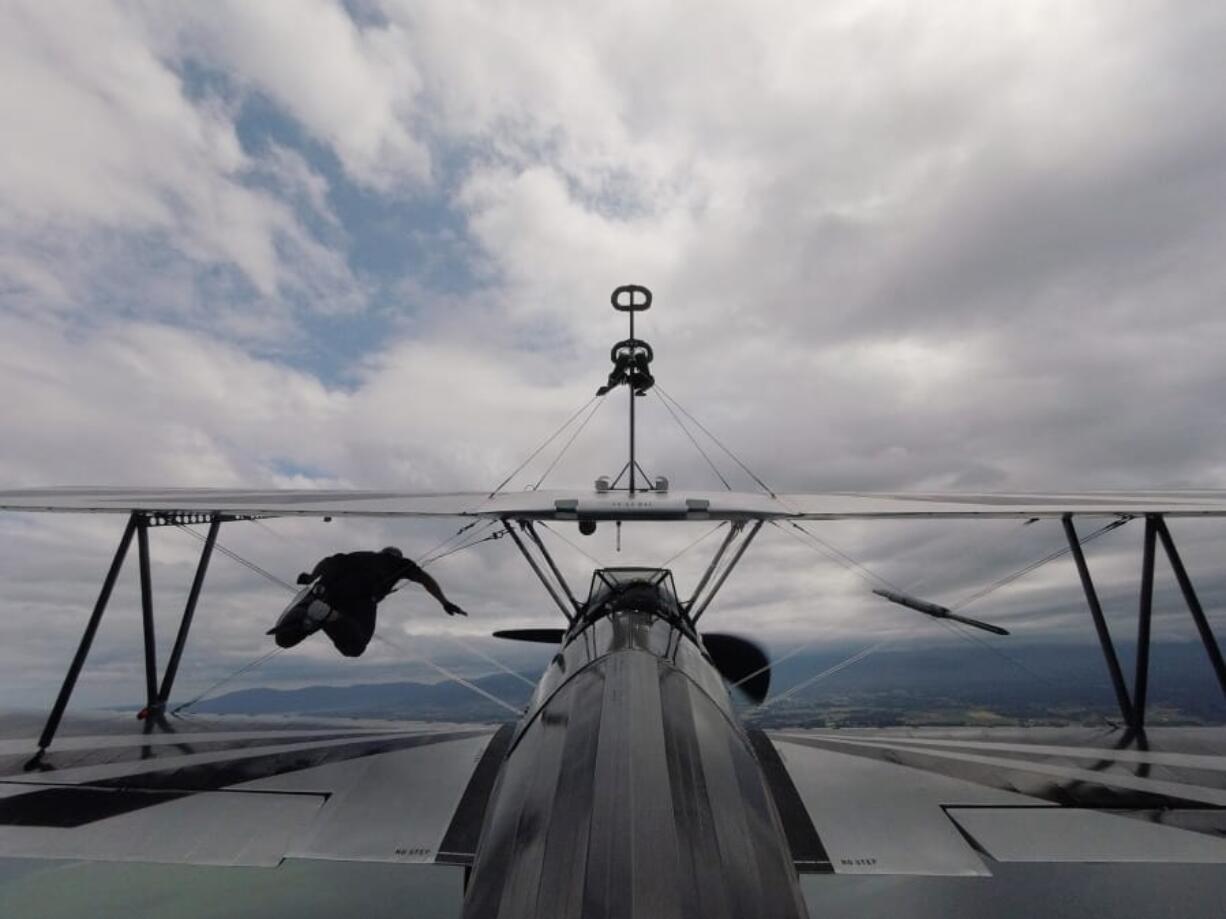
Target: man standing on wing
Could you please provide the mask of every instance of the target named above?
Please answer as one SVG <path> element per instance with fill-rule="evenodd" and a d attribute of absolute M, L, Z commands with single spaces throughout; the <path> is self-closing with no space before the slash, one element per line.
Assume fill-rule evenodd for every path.
<path fill-rule="evenodd" d="M 447 599 L 437 582 L 413 561 L 404 557 L 397 547 L 388 547 L 378 552 L 364 551 L 334 554 L 321 560 L 310 573 L 301 573 L 296 581 L 301 585 L 314 585 L 309 592 L 303 592 L 270 633 L 281 647 L 292 647 L 321 627 L 344 656 L 356 657 L 363 653 L 374 633 L 378 603 L 391 593 L 400 580 L 410 580 L 419 584 L 441 604 L 448 615 L 468 615 L 465 611 Z"/>

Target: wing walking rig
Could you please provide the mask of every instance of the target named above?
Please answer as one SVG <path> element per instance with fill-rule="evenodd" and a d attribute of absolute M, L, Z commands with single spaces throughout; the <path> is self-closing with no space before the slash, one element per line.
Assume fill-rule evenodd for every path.
<path fill-rule="evenodd" d="M 1226 863 L 1226 743 L 1216 729 L 1149 729 L 1145 726 L 1156 549 L 1161 543 L 1224 694 L 1226 664 L 1167 524 L 1169 518 L 1226 516 L 1226 492 L 1214 490 L 1011 494 L 789 494 L 670 490 L 666 480 L 647 478 L 636 458 L 635 399 L 653 385 L 650 345 L 635 337 L 634 316 L 652 305 L 649 290 L 634 285 L 616 289 L 612 305 L 628 314 L 631 335 L 614 347 L 609 386 L 629 391 L 629 456 L 619 475 L 587 489 L 422 494 L 392 491 L 70 488 L 0 491 L 0 511 L 124 514 L 121 540 L 57 698 L 38 738 L 0 739 L 0 855 L 273 866 L 286 857 L 447 864 L 465 868 L 464 916 L 805 916 L 797 873 L 986 875 L 1000 861 L 1156 861 Z M 742 724 L 727 687 L 733 682 L 759 703 L 769 691 L 769 663 L 753 641 L 698 631 L 702 615 L 764 525 L 826 520 L 1060 518 L 1120 708 L 1122 729 L 760 730 Z M 564 616 L 561 628 L 522 630 L 504 636 L 556 644 L 557 651 L 520 720 L 499 726 L 313 720 L 282 724 L 175 722 L 164 715 L 220 527 L 246 520 L 284 516 L 485 518 L 509 534 Z M 604 521 L 725 521 L 727 534 L 687 599 L 681 598 L 664 568 L 599 568 L 583 600 L 565 580 L 536 529 L 540 522 L 572 521 L 585 533 Z M 140 569 L 147 717 L 135 737 L 107 722 L 53 741 L 133 539 Z M 1135 678 L 1125 680 L 1074 523 L 1076 517 L 1144 520 Z M 149 555 L 150 528 L 207 522 L 208 533 L 165 671 L 157 670 Z M 936 618 L 958 618 L 951 610 L 893 591 L 878 591 L 887 599 Z"/>

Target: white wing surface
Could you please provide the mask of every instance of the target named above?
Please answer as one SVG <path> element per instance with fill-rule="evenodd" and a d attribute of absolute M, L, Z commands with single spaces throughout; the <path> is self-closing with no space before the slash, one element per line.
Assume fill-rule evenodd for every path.
<path fill-rule="evenodd" d="M 0 491 L 0 510 L 105 513 L 221 514 L 239 517 L 324 516 L 447 517 L 515 517 L 551 520 L 689 520 L 1000 518 L 1056 517 L 1068 513 L 1085 516 L 1134 516 L 1157 512 L 1173 517 L 1226 515 L 1226 490 L 1056 493 L 862 493 L 842 492 L 778 495 L 732 492 L 600 492 L 582 489 L 511 492 L 491 496 L 481 492 L 420 493 L 371 490 L 257 490 L 165 488 L 157 489 L 66 487 Z"/>
<path fill-rule="evenodd" d="M 1122 731 L 1080 728 L 904 729 L 778 730 L 768 734 L 792 784 L 781 801 L 792 801 L 790 820 L 808 832 L 792 832 L 796 838 L 818 840 L 823 856 L 805 860 L 843 874 L 988 875 L 994 862 L 1147 862 L 1226 864 L 1226 736 L 1217 728 L 1153 728 L 1139 738 Z"/>
<path fill-rule="evenodd" d="M 31 737 L 0 740 L 0 856 L 225 865 L 274 866 L 286 857 L 389 862 L 471 864 L 487 796 L 510 733 L 495 726 L 328 722 L 266 724 L 252 719 L 216 720 L 171 721 L 175 733 L 116 733 L 115 720 L 93 724 L 91 733 L 64 736 L 38 760 L 30 760 L 37 742 Z"/>

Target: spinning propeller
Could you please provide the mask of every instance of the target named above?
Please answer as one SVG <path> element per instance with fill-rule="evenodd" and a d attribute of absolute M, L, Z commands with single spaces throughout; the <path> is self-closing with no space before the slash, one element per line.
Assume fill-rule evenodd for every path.
<path fill-rule="evenodd" d="M 770 687 L 771 675 L 769 658 L 759 644 L 737 635 L 719 633 L 703 633 L 702 642 L 721 676 L 747 697 L 749 701 L 759 704 L 765 700 Z"/>

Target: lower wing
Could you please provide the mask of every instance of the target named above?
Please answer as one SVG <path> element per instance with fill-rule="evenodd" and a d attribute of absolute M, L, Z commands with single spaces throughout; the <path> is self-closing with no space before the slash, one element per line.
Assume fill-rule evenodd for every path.
<path fill-rule="evenodd" d="M 774 790 L 798 870 L 862 874 L 988 875 L 993 862 L 1125 862 L 1226 863 L 1226 737 L 1219 728 L 1158 728 L 1144 734 L 1083 728 L 899 729 L 775 730 L 755 733 L 755 745 Z"/>
<path fill-rule="evenodd" d="M 81 733 L 64 733 L 52 750 L 33 760 L 34 737 L 0 740 L 0 856 L 63 858 L 196 864 L 272 866 L 286 857 L 391 862 L 470 864 L 496 768 L 509 740 L 510 726 L 397 724 L 314 721 L 270 727 L 252 719 L 204 721 L 172 718 L 148 733 L 117 732 L 115 719 L 94 722 Z"/>

